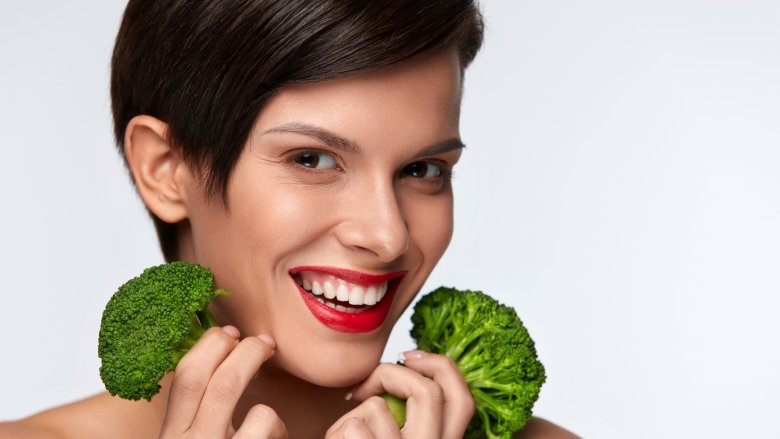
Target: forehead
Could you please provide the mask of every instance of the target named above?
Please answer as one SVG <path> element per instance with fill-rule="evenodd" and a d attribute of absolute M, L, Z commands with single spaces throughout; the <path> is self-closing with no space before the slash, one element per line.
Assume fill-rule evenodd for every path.
<path fill-rule="evenodd" d="M 383 136 L 388 140 L 399 132 L 420 137 L 439 137 L 446 134 L 457 134 L 461 91 L 461 69 L 457 51 L 445 50 L 428 54 L 375 71 L 318 83 L 290 85 L 282 88 L 270 99 L 261 112 L 255 126 L 255 131 L 263 131 L 285 123 L 296 122 L 322 126 L 338 131 L 347 131 L 354 138 Z"/>

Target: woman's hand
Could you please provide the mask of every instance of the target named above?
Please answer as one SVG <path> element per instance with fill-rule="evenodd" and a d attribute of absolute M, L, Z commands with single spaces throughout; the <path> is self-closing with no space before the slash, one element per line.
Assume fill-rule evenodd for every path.
<path fill-rule="evenodd" d="M 237 431 L 233 427 L 232 420 L 234 409 L 245 388 L 263 363 L 275 353 L 275 341 L 269 336 L 248 337 L 239 342 L 239 332 L 234 326 L 210 328 L 181 360 L 176 368 L 169 396 L 166 414 L 159 437 L 163 439 L 186 438 L 196 439 L 203 438 L 287 438 L 287 430 L 275 411 L 267 406 L 257 405 L 252 408 Z"/>
<path fill-rule="evenodd" d="M 408 438 L 421 439 L 430 438 L 461 439 L 474 413 L 474 403 L 463 376 L 449 357 L 417 351 L 410 351 L 403 354 L 404 366 L 385 363 L 378 366 L 367 379 L 353 390 L 351 397 L 364 402 L 343 416 L 327 431 L 326 439 L 344 438 Z M 406 422 L 400 432 L 386 403 L 379 395 L 385 391 L 406 400 Z"/>

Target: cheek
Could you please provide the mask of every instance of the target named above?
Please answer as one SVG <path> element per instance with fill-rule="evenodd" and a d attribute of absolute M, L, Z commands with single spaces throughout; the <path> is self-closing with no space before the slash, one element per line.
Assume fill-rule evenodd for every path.
<path fill-rule="evenodd" d="M 411 241 L 417 246 L 422 254 L 427 269 L 431 270 L 447 248 L 451 239 L 453 231 L 453 207 L 452 194 L 449 192 L 432 197 L 427 197 L 418 195 L 407 200 L 402 207 L 409 231 Z"/>
<path fill-rule="evenodd" d="M 224 240 L 217 245 L 230 247 L 230 254 L 226 249 L 220 252 L 225 258 L 236 260 L 237 265 L 248 268 L 261 261 L 267 263 L 277 261 L 291 251 L 305 244 L 315 234 L 326 228 L 325 219 L 319 212 L 327 212 L 328 198 L 316 194 L 287 179 L 265 166 L 244 166 L 240 163 L 231 182 L 228 200 L 229 204 L 229 213 L 220 216 L 221 220 L 211 224 L 207 233 L 221 235 Z"/>
<path fill-rule="evenodd" d="M 278 291 L 279 282 L 287 281 L 284 265 L 287 257 L 306 245 L 325 227 L 322 217 L 312 213 L 325 208 L 316 206 L 320 197 L 309 197 L 293 184 L 281 184 L 272 176 L 259 172 L 243 172 L 240 168 L 231 183 L 229 195 L 229 212 L 225 212 L 220 202 L 201 203 L 191 217 L 196 261 L 212 269 L 219 286 L 234 293 L 229 300 L 220 301 L 217 312 L 223 314 L 223 318 L 242 329 L 252 321 L 268 321 L 274 316 L 265 316 L 267 309 L 284 306 L 288 297 L 282 296 L 284 300 L 269 295 L 268 291 Z"/>

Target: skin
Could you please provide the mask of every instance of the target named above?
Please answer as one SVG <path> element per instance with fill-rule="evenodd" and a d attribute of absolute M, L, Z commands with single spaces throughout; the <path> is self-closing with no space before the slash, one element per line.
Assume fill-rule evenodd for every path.
<path fill-rule="evenodd" d="M 273 96 L 259 116 L 229 182 L 227 204 L 203 196 L 202 177 L 166 142 L 166 124 L 149 116 L 138 116 L 129 124 L 126 136 L 126 154 L 141 197 L 152 212 L 165 221 L 179 224 L 180 257 L 212 268 L 218 286 L 234 294 L 216 300 L 211 309 L 218 320 L 232 325 L 210 330 L 164 380 L 162 392 L 149 403 L 124 401 L 104 394 L 0 427 L 0 437 L 191 437 L 460 438 L 473 413 L 473 402 L 463 379 L 449 358 L 417 351 L 405 353 L 405 366 L 378 363 L 392 327 L 417 293 L 445 250 L 452 236 L 452 192 L 447 173 L 455 166 L 462 152 L 458 142 L 461 74 L 457 52 L 449 50 L 429 54 L 381 70 L 326 82 L 285 87 Z M 308 311 L 287 271 L 302 265 L 325 265 L 375 274 L 406 270 L 386 320 L 377 330 L 359 334 L 339 332 L 323 325 Z M 575 436 L 546 421 L 534 419 L 518 438 L 567 438 Z M 407 400 L 407 424 L 399 432 L 380 394 L 387 391 Z M 349 145 L 333 143 L 334 136 L 349 141 Z"/>

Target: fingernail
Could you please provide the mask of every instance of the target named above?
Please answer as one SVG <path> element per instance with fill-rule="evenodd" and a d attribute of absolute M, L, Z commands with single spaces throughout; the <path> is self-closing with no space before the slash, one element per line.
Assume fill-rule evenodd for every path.
<path fill-rule="evenodd" d="M 423 351 L 419 350 L 410 350 L 412 351 L 407 351 L 400 354 L 399 355 L 399 359 L 402 361 L 413 360 L 420 359 L 427 355 L 427 353 Z"/>
<path fill-rule="evenodd" d="M 240 335 L 240 331 L 235 327 L 231 325 L 227 325 L 222 327 L 223 331 L 225 332 L 233 338 L 238 339 Z"/>
<path fill-rule="evenodd" d="M 348 392 L 345 396 L 345 400 L 351 400 L 351 399 L 353 395 L 353 393 L 352 392 Z"/>
<path fill-rule="evenodd" d="M 274 340 L 271 336 L 264 334 L 263 334 L 256 336 L 262 340 L 271 347 L 275 349 L 276 345 Z"/>

